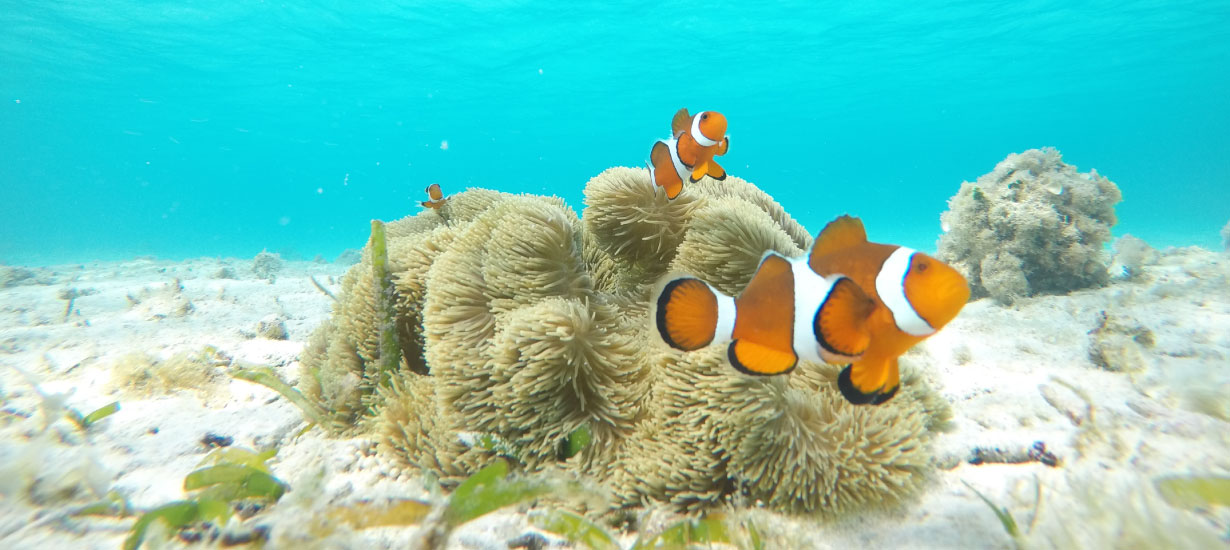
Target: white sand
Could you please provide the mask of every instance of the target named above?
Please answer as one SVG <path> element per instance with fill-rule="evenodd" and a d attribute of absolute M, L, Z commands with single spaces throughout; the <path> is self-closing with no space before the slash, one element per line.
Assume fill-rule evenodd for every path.
<path fill-rule="evenodd" d="M 963 482 L 968 483 L 1017 518 L 1029 547 L 1225 547 L 1230 516 L 1225 509 L 1180 511 L 1159 500 L 1151 481 L 1162 474 L 1230 474 L 1230 257 L 1198 249 L 1168 251 L 1135 280 L 1117 279 L 1107 288 L 1062 296 L 1036 297 L 1006 308 L 984 299 L 970 304 L 948 328 L 909 354 L 902 362 L 927 373 L 954 407 L 953 429 L 938 439 L 935 480 L 916 502 L 898 510 L 858 517 L 838 525 L 766 514 L 757 520 L 795 546 L 821 548 L 1013 548 L 1013 544 L 989 508 Z M 293 488 L 268 515 L 284 548 L 311 506 L 386 497 L 443 499 L 415 474 L 392 468 L 367 439 L 329 440 L 318 429 L 297 436 L 304 425 L 300 412 L 270 389 L 217 374 L 204 387 L 151 395 L 116 388 L 110 369 L 133 352 L 163 359 L 211 346 L 239 362 L 269 365 L 292 385 L 298 375 L 297 357 L 312 330 L 329 316 L 331 301 L 308 280 L 309 274 L 335 292 L 344 266 L 289 261 L 273 283 L 255 277 L 250 260 L 199 259 L 182 262 L 150 260 L 36 268 L 32 276 L 0 291 L 0 548 L 118 548 L 133 520 L 63 515 L 114 490 L 142 509 L 184 498 L 182 480 L 208 452 L 200 440 L 209 433 L 232 437 L 236 446 L 279 448 L 272 471 Z M 1103 311 L 1117 327 L 1149 329 L 1153 346 L 1126 345 L 1122 354 L 1140 370 L 1115 373 L 1093 364 L 1089 348 Z M 455 531 L 450 548 L 499 548 L 526 529 L 524 515 L 503 511 Z M 20 368 L 45 396 L 85 413 L 118 399 L 123 409 L 84 432 L 55 413 L 46 431 L 41 399 Z M 1060 459 L 1057 468 L 1036 462 L 973 465 L 968 462 L 976 447 L 1022 453 L 1039 440 Z M 406 543 L 415 529 L 366 529 L 346 536 L 345 544 L 358 549 Z M 258 337 L 257 324 L 271 316 L 285 323 L 288 340 Z M 80 291 L 67 318 L 63 290 Z M 1035 484 L 1040 484 L 1042 499 L 1035 518 Z M 227 265 L 237 279 L 215 277 Z"/>

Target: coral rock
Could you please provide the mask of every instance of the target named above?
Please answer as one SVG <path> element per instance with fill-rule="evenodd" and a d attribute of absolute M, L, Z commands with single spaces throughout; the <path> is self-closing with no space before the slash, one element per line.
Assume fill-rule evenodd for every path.
<path fill-rule="evenodd" d="M 1108 261 L 1101 247 L 1110 239 L 1110 228 L 1117 222 L 1113 206 L 1122 200 L 1120 191 L 1114 183 L 1096 172 L 1078 173 L 1075 167 L 1064 163 L 1059 152 L 1051 147 L 1010 155 L 993 170 L 976 181 L 963 183 L 958 193 L 949 200 L 949 210 L 940 217 L 946 232 L 939 240 L 937 257 L 960 270 L 970 283 L 973 297 L 990 296 L 1003 303 L 1039 293 L 1065 293 L 1079 289 L 1102 286 L 1109 280 Z"/>

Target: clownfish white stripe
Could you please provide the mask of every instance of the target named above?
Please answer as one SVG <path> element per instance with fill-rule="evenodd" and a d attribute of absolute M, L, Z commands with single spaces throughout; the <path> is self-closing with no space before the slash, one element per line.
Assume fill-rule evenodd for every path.
<path fill-rule="evenodd" d="M 731 340 L 733 333 L 737 311 L 734 298 L 726 295 L 710 286 L 710 290 L 716 295 L 718 311 L 716 325 L 713 339 L 713 343 L 724 343 Z"/>
<path fill-rule="evenodd" d="M 794 302 L 793 347 L 800 359 L 820 363 L 828 362 L 820 354 L 819 346 L 815 345 L 814 318 L 819 308 L 827 298 L 833 286 L 832 281 L 819 275 L 809 266 L 807 256 L 790 260 L 795 283 L 794 288 L 795 298 Z"/>
<path fill-rule="evenodd" d="M 898 328 L 905 333 L 915 336 L 928 336 L 936 330 L 918 314 L 905 295 L 904 280 L 908 272 L 915 251 L 906 247 L 899 247 L 885 260 L 876 277 L 876 291 L 882 301 L 891 313 Z"/>
<path fill-rule="evenodd" d="M 687 178 L 692 169 L 682 162 L 678 152 L 678 141 L 675 139 L 670 139 L 668 140 L 663 140 L 666 144 L 668 148 L 672 162 L 676 171 L 680 176 L 683 179 Z"/>
<path fill-rule="evenodd" d="M 710 147 L 716 145 L 718 142 L 707 137 L 702 133 L 699 125 L 704 112 L 694 115 L 690 132 L 693 139 L 700 145 L 704 147 Z"/>

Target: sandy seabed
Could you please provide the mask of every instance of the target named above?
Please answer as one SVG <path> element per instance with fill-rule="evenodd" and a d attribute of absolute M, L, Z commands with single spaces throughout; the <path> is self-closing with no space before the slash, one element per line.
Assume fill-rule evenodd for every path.
<path fill-rule="evenodd" d="M 934 382 L 953 407 L 952 428 L 937 439 L 934 479 L 917 499 L 898 509 L 855 517 L 835 524 L 762 512 L 757 520 L 786 548 L 1064 548 L 1229 547 L 1230 513 L 1224 508 L 1179 509 L 1161 499 L 1154 481 L 1168 475 L 1230 475 L 1230 256 L 1197 248 L 1169 249 L 1129 277 L 1119 274 L 1106 288 L 1023 299 L 1008 307 L 984 299 L 970 303 L 953 323 L 902 359 Z M 292 488 L 271 513 L 273 547 L 298 527 L 291 512 L 306 499 L 337 504 L 383 498 L 445 499 L 416 472 L 402 471 L 367 438 L 333 439 L 317 428 L 306 432 L 301 412 L 270 389 L 225 375 L 226 364 L 268 365 L 292 385 L 299 375 L 298 357 L 312 331 L 329 316 L 332 300 L 311 281 L 337 293 L 345 265 L 288 261 L 272 281 L 255 276 L 252 261 L 208 258 L 178 262 L 150 259 L 35 268 L 10 268 L 0 298 L 0 548 L 119 548 L 134 519 L 70 515 L 113 490 L 141 510 L 183 498 L 182 481 L 206 456 L 210 439 L 248 448 L 278 448 L 271 471 Z M 508 548 L 508 541 L 531 531 L 524 513 L 513 510 L 489 515 L 452 533 L 449 548 Z M 366 529 L 347 534 L 341 548 L 401 547 L 414 538 L 414 527 Z M 149 376 L 146 367 L 205 352 L 226 363 L 168 380 Z M 120 411 L 84 431 L 63 417 L 66 408 L 86 413 L 118 400 Z M 1015 542 L 976 491 L 1011 513 L 1023 534 Z M 551 548 L 569 545 L 547 536 Z"/>

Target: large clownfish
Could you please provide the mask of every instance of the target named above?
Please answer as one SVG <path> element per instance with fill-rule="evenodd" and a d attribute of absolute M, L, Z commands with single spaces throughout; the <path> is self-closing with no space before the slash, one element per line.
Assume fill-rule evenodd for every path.
<path fill-rule="evenodd" d="M 675 199 L 682 191 L 684 178 L 694 183 L 706 175 L 718 180 L 726 178 L 726 171 L 714 161 L 712 157 L 725 155 L 729 146 L 729 139 L 726 135 L 727 121 L 722 114 L 712 111 L 703 111 L 693 116 L 683 107 L 672 118 L 672 138 L 655 142 L 651 150 L 649 167 L 652 179 L 657 186 L 664 188 L 669 199 Z"/>
<path fill-rule="evenodd" d="M 750 282 L 737 298 L 728 297 L 699 279 L 686 276 L 669 277 L 660 284 L 654 314 L 658 331 L 664 341 L 674 348 L 690 351 L 716 343 L 729 343 L 726 353 L 732 366 L 745 373 L 759 375 L 783 374 L 793 370 L 799 359 L 832 363 L 849 362 L 861 356 L 869 345 L 868 319 L 875 307 L 874 301 L 851 279 L 840 275 L 825 278 L 810 268 L 806 257 L 790 259 L 770 251 L 766 253 Z"/>
<path fill-rule="evenodd" d="M 688 352 L 716 342 L 731 341 L 727 354 L 732 366 L 745 373 L 762 375 L 783 374 L 793 369 L 799 359 L 848 364 L 838 378 L 840 393 L 852 404 L 880 404 L 890 400 L 899 387 L 898 356 L 951 321 L 968 300 L 970 290 L 964 278 L 951 267 L 927 255 L 904 247 L 868 242 L 861 220 L 844 215 L 831 223 L 818 235 L 808 256 L 791 260 L 769 252 L 739 298 L 728 298 L 697 279 L 684 277 L 667 280 L 657 295 L 655 315 L 659 335 L 671 346 Z"/>

